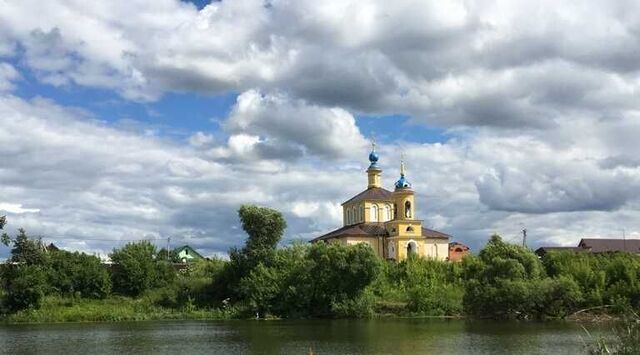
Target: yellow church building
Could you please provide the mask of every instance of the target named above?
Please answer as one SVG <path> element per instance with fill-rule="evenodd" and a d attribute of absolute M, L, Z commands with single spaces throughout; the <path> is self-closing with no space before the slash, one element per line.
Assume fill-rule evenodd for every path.
<path fill-rule="evenodd" d="M 406 177 L 404 161 L 401 161 L 400 172 L 400 178 L 396 181 L 394 191 L 390 191 L 382 187 L 382 172 L 377 163 L 379 158 L 374 146 L 369 156 L 370 166 L 366 171 L 368 176 L 368 188 L 342 204 L 343 214 L 343 227 L 313 239 L 312 243 L 321 241 L 336 242 L 347 244 L 366 243 L 382 258 L 398 261 L 405 259 L 411 254 L 445 261 L 448 257 L 450 235 L 422 227 L 422 220 L 417 219 L 415 193 Z"/>

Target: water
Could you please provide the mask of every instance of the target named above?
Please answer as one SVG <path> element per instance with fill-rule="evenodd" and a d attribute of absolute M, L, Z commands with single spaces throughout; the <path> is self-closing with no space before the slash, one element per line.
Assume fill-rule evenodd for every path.
<path fill-rule="evenodd" d="M 544 323 L 413 319 L 384 319 L 380 320 L 316 320 L 294 321 L 169 321 L 106 323 L 84 323 L 17 325 L 0 325 L 0 352 L 13 354 L 159 354 L 309 354 L 311 349 L 315 354 L 570 354 L 583 353 L 585 333 L 579 324 L 567 322 L 548 322 Z M 606 326 L 594 329 L 593 325 L 587 328 L 600 335 Z"/>

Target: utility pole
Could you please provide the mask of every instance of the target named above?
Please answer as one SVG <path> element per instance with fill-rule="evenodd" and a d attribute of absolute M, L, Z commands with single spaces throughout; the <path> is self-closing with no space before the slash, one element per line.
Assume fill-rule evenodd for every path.
<path fill-rule="evenodd" d="M 170 259 L 169 257 L 170 255 L 170 242 L 171 238 L 169 236 L 167 239 L 167 261 L 171 260 Z"/>
<path fill-rule="evenodd" d="M 528 229 L 524 228 L 522 230 L 522 245 L 525 249 L 527 246 L 526 242 L 527 234 L 527 230 Z"/>

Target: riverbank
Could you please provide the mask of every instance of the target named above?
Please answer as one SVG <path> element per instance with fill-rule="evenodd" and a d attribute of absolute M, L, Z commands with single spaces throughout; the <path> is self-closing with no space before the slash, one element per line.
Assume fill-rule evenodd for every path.
<path fill-rule="evenodd" d="M 237 318 L 239 314 L 236 308 L 220 309 L 206 309 L 191 307 L 187 307 L 180 309 L 167 308 L 155 305 L 144 298 L 135 299 L 124 297 L 115 297 L 104 299 L 76 299 L 53 297 L 46 297 L 39 309 L 28 309 L 0 317 L 0 323 L 51 323 L 74 322 L 109 322 L 155 320 L 185 320 L 208 319 L 212 320 Z"/>
<path fill-rule="evenodd" d="M 75 299 L 50 296 L 45 298 L 39 309 L 28 309 L 0 317 L 0 323 L 8 324 L 27 323 L 99 322 L 143 321 L 156 320 L 210 320 L 243 319 L 253 318 L 252 312 L 237 307 L 219 308 L 208 308 L 185 307 L 177 309 L 159 306 L 149 299 L 145 298 L 111 297 L 104 299 Z M 418 319 L 422 318 L 443 319 L 469 319 L 463 315 L 433 315 L 411 312 L 397 304 L 395 308 L 385 307 L 376 307 L 376 312 L 365 318 L 382 319 Z M 600 311 L 592 313 L 583 312 L 576 316 L 570 316 L 563 319 L 571 322 L 586 323 L 617 321 L 620 317 Z M 268 317 L 268 319 L 280 319 L 276 317 Z M 557 320 L 549 317 L 550 321 Z"/>

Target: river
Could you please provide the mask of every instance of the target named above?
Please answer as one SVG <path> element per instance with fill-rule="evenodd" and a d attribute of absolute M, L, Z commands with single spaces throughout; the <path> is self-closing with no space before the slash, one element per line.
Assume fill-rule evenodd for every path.
<path fill-rule="evenodd" d="M 584 352 L 584 341 L 587 337 L 579 324 L 568 322 L 511 322 L 422 319 L 379 319 L 375 320 L 311 320 L 289 321 L 165 321 L 102 323 L 84 323 L 0 325 L 0 352 L 11 354 L 185 354 L 309 354 L 311 350 L 315 354 L 575 354 Z M 589 325 L 596 336 L 610 326 Z"/>

